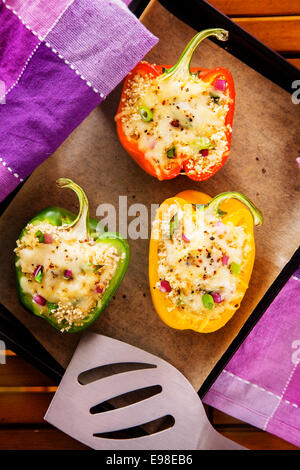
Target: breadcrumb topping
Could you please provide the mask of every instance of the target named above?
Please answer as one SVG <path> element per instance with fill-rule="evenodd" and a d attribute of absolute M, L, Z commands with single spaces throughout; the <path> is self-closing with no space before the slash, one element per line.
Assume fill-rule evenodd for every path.
<path fill-rule="evenodd" d="M 187 214 L 179 208 L 176 204 L 172 204 L 166 209 L 161 227 L 161 235 L 158 246 L 158 270 L 159 280 L 155 288 L 162 290 L 176 308 L 180 308 L 184 312 L 192 313 L 199 316 L 208 315 L 212 318 L 218 317 L 230 304 L 235 303 L 238 296 L 239 279 L 245 268 L 250 247 L 250 237 L 243 226 L 238 226 L 228 223 L 224 224 L 216 214 L 209 209 L 205 211 L 194 209 Z M 215 300 L 213 307 L 209 310 L 204 306 L 203 297 L 207 294 L 213 296 Z"/>
<path fill-rule="evenodd" d="M 40 222 L 36 224 L 27 224 L 25 232 L 21 239 L 17 241 L 15 252 L 18 257 L 17 265 L 22 270 L 21 286 L 24 292 L 30 294 L 34 300 L 35 296 L 41 296 L 45 301 L 45 305 L 38 305 L 42 314 L 57 322 L 61 327 L 61 331 L 68 331 L 71 327 L 82 326 L 92 310 L 101 303 L 101 300 L 115 273 L 120 259 L 117 249 L 104 243 L 98 243 L 92 240 L 77 240 L 72 232 L 64 226 L 54 226 L 47 222 Z"/>
<path fill-rule="evenodd" d="M 135 74 L 130 80 L 123 99 L 123 111 L 116 116 L 116 120 L 120 119 L 128 139 L 136 141 L 148 160 L 152 161 L 159 179 L 163 169 L 171 169 L 176 161 L 181 163 L 189 160 L 188 171 L 197 173 L 213 171 L 213 167 L 221 161 L 225 153 L 229 151 L 227 133 L 231 133 L 231 126 L 225 125 L 226 116 L 229 110 L 230 99 L 228 90 L 221 92 L 208 83 L 195 76 L 179 78 L 163 79 L 149 75 Z M 145 122 L 141 116 L 140 107 L 145 107 L 153 113 L 150 122 Z M 198 139 L 208 138 L 210 142 L 208 152 L 202 152 Z M 171 156 L 169 150 L 174 149 Z"/>

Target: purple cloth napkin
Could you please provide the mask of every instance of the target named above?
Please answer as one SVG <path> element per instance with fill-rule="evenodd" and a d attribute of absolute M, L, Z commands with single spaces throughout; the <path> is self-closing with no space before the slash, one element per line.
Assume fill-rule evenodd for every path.
<path fill-rule="evenodd" d="M 291 277 L 246 339 L 203 399 L 204 402 L 228 414 L 282 438 L 300 447 L 300 301 L 300 267 Z"/>
<path fill-rule="evenodd" d="M 0 0 L 0 202 L 46 158 L 51 155 L 66 138 L 80 123 L 115 87 L 158 41 L 136 18 L 127 7 L 131 0 L 26 0 Z"/>

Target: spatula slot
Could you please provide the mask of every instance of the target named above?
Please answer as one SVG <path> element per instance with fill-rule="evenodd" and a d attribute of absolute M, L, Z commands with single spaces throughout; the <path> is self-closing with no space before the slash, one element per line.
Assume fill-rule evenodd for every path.
<path fill-rule="evenodd" d="M 120 363 L 109 364 L 101 366 L 96 367 L 82 372 L 78 375 L 78 382 L 82 385 L 86 385 L 101 379 L 107 377 L 126 372 L 144 369 L 156 368 L 157 366 L 153 364 L 142 363 L 136 362 L 123 362 L 125 363 L 120 362 Z"/>
<path fill-rule="evenodd" d="M 98 404 L 90 408 L 90 414 L 96 414 L 106 412 L 106 411 L 125 407 L 139 402 L 154 396 L 162 392 L 162 388 L 160 385 L 156 385 L 152 386 L 146 387 L 140 389 L 131 391 L 112 398 L 108 400 Z"/>
<path fill-rule="evenodd" d="M 93 436 L 95 437 L 109 439 L 129 439 L 141 437 L 150 435 L 158 433 L 170 428 L 174 426 L 175 420 L 172 415 L 166 415 L 159 418 L 148 422 L 143 424 L 143 425 L 127 428 L 105 433 L 94 433 Z"/>

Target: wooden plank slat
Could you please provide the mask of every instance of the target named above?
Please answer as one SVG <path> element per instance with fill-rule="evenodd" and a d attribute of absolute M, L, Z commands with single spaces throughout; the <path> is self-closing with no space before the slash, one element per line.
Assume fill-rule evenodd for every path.
<path fill-rule="evenodd" d="M 11 355 L 6 357 L 6 364 L 0 364 L 0 387 L 7 386 L 51 386 L 55 385 L 54 381 L 38 370 L 30 364 L 18 356 Z"/>
<path fill-rule="evenodd" d="M 18 392 L 0 393 L 0 424 L 45 424 L 43 417 L 47 410 L 53 397 L 54 393 L 48 392 L 24 392 L 26 393 Z"/>
<path fill-rule="evenodd" d="M 51 427 L 45 427 L 43 428 L 29 429 L 5 428 L 7 429 L 0 428 L 0 450 L 82 450 L 87 449 L 87 447 L 58 430 Z"/>
<path fill-rule="evenodd" d="M 13 352 L 14 351 L 9 350 L 5 350 L 6 357 L 7 356 L 14 356 L 17 354 Z"/>
<path fill-rule="evenodd" d="M 300 15 L 300 4 L 299 0 L 249 0 L 245 1 L 239 0 L 209 0 L 209 3 L 224 13 L 229 16 L 262 16 L 285 15 Z"/>
<path fill-rule="evenodd" d="M 300 16 L 291 16 L 287 17 L 279 16 L 278 17 L 250 18 L 235 18 L 234 20 L 242 27 L 271 48 L 277 51 L 294 52 L 300 52 Z"/>
<path fill-rule="evenodd" d="M 86 447 L 65 434 L 51 427 L 40 427 L 35 429 L 29 429 L 7 428 L 9 429 L 0 428 L 0 450 L 75 450 L 86 449 Z M 299 450 L 297 447 L 277 437 L 261 431 L 227 430 L 222 430 L 218 429 L 221 434 L 230 439 L 244 446 L 249 449 L 258 450 Z"/>
<path fill-rule="evenodd" d="M 213 426 L 224 425 L 246 425 L 244 422 L 226 414 L 216 409 L 212 409 L 212 422 Z"/>
<path fill-rule="evenodd" d="M 290 443 L 271 434 L 262 431 L 256 430 L 246 430 L 242 428 L 226 429 L 215 428 L 224 436 L 232 440 L 249 449 L 256 450 L 299 450 L 299 448 Z"/>
<path fill-rule="evenodd" d="M 276 436 L 263 431 L 242 421 L 228 415 L 218 410 L 213 409 L 212 414 L 213 418 L 212 423 L 215 429 L 219 431 L 223 435 L 233 440 L 250 449 L 257 450 L 299 450 L 296 446 Z"/>
<path fill-rule="evenodd" d="M 295 66 L 299 68 L 300 70 L 300 58 L 287 58 L 287 60 Z"/>

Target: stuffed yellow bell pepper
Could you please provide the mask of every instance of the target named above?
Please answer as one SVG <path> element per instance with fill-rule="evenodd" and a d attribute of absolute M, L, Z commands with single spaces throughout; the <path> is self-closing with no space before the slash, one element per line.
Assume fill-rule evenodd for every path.
<path fill-rule="evenodd" d="M 260 212 L 249 199 L 237 192 L 225 192 L 213 198 L 200 192 L 188 190 L 164 201 L 157 212 L 151 235 L 149 261 L 149 276 L 151 293 L 154 306 L 161 319 L 168 325 L 177 329 L 190 329 L 203 333 L 216 331 L 227 323 L 239 307 L 248 286 L 254 264 L 255 250 L 253 226 L 262 224 L 263 218 Z"/>

